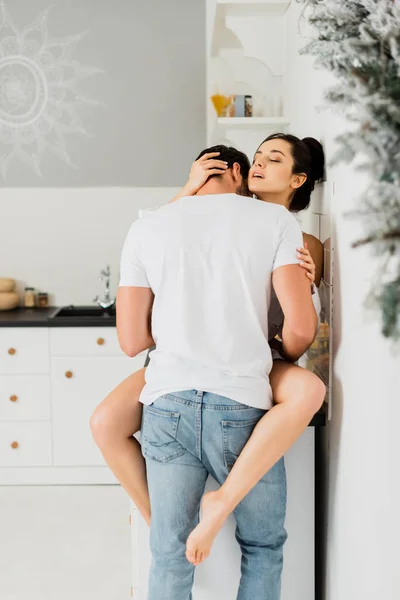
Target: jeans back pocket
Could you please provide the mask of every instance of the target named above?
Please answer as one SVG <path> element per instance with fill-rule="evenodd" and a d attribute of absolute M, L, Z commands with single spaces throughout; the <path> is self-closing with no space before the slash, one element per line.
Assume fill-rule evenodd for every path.
<path fill-rule="evenodd" d="M 224 453 L 224 461 L 225 465 L 229 470 L 232 468 L 247 442 L 251 436 L 254 429 L 261 417 L 256 417 L 251 419 L 241 421 L 239 420 L 224 420 L 221 422 L 222 430 Z"/>
<path fill-rule="evenodd" d="M 159 409 L 150 405 L 151 406 L 144 406 L 142 429 L 142 454 L 146 457 L 157 461 L 163 463 L 169 462 L 175 458 L 184 454 L 186 450 L 177 440 L 177 435 L 180 417 L 179 412 L 168 411 Z"/>

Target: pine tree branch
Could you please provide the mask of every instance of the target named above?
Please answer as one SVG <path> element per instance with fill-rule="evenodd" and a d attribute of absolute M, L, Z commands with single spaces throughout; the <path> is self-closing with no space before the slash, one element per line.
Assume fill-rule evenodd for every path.
<path fill-rule="evenodd" d="M 303 17 L 308 20 L 313 29 L 313 33 L 301 53 L 314 56 L 317 67 L 322 68 L 334 74 L 337 84 L 325 96 L 328 104 L 336 107 L 349 123 L 349 132 L 336 138 L 337 150 L 330 163 L 335 164 L 345 161 L 349 164 L 358 156 L 357 170 L 369 171 L 370 185 L 364 196 L 359 210 L 351 212 L 358 215 L 369 235 L 353 243 L 351 247 L 356 248 L 370 244 L 377 244 L 380 256 L 384 260 L 379 272 L 379 276 L 372 284 L 371 295 L 380 307 L 382 320 L 382 332 L 385 337 L 395 339 L 400 338 L 400 167 L 400 0 L 297 0 L 304 5 Z"/>
<path fill-rule="evenodd" d="M 399 240 L 400 242 L 400 227 L 399 229 L 383 233 L 384 234 L 378 233 L 374 234 L 362 239 L 355 242 L 350 246 L 353 248 L 357 248 L 371 243 L 384 241 Z"/>

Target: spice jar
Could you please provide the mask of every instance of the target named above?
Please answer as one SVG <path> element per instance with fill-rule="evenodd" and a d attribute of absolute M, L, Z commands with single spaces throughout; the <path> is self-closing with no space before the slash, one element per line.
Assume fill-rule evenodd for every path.
<path fill-rule="evenodd" d="M 40 292 L 37 296 L 37 306 L 41 308 L 48 307 L 49 302 L 49 298 L 47 293 Z"/>
<path fill-rule="evenodd" d="M 35 297 L 34 288 L 30 287 L 26 287 L 24 291 L 24 306 L 27 308 L 31 308 L 35 307 Z"/>

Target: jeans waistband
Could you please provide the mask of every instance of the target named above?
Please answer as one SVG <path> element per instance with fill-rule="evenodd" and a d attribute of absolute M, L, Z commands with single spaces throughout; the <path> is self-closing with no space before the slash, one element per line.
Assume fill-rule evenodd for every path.
<path fill-rule="evenodd" d="M 184 390 L 163 395 L 161 398 L 167 399 L 173 402 L 190 406 L 197 407 L 202 406 L 207 409 L 224 410 L 243 410 L 260 411 L 260 413 L 264 413 L 266 411 L 242 404 L 229 398 L 213 393 L 200 390 Z"/>

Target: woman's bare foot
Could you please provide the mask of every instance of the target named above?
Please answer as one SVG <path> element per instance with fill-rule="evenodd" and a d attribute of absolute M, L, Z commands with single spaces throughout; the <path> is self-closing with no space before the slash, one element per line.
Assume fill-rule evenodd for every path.
<path fill-rule="evenodd" d="M 226 503 L 221 497 L 218 491 L 211 491 L 204 495 L 202 501 L 202 512 L 200 522 L 188 537 L 186 548 L 186 556 L 188 561 L 197 566 L 208 557 L 214 540 L 229 514 Z"/>

